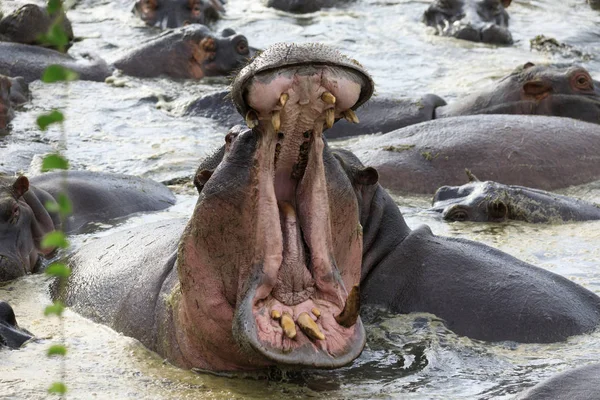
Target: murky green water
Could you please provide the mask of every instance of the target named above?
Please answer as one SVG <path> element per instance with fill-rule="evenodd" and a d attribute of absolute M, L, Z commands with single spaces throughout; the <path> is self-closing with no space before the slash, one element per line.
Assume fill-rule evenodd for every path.
<path fill-rule="evenodd" d="M 172 367 L 131 339 L 67 312 L 68 383 L 71 399 L 282 398 L 397 398 L 442 399 L 507 398 L 557 371 L 600 359 L 600 333 L 575 337 L 564 343 L 544 345 L 505 343 L 490 344 L 457 337 L 431 315 L 389 315 L 377 310 L 365 310 L 369 337 L 367 348 L 353 365 L 336 371 L 270 372 L 268 379 L 234 379 L 202 375 Z M 539 34 L 554 37 L 591 54 L 599 54 L 600 13 L 589 9 L 584 0 L 515 1 L 509 8 L 514 47 L 499 48 L 431 36 L 419 20 L 428 1 L 354 0 L 339 8 L 299 17 L 265 8 L 261 1 L 228 0 L 226 16 L 215 29 L 231 27 L 247 36 L 252 46 L 262 48 L 279 41 L 320 41 L 332 44 L 362 62 L 373 75 L 380 95 L 415 97 L 430 91 L 449 99 L 474 91 L 526 61 L 570 63 L 579 61 L 529 51 L 529 40 Z M 30 155 L 51 150 L 57 143 L 59 132 L 40 133 L 35 127 L 35 117 L 57 104 L 67 107 L 68 155 L 74 168 L 127 173 L 163 180 L 190 175 L 202 158 L 222 143 L 225 129 L 204 118 L 182 116 L 183 106 L 197 96 L 224 88 L 227 82 L 224 78 L 200 83 L 121 77 L 118 85 L 88 82 L 71 82 L 66 97 L 64 85 L 32 84 L 33 101 L 17 114 L 12 135 L 0 139 L 0 146 L 22 148 L 22 157 L 13 162 L 31 175 L 38 172 L 41 157 Z M 495 224 L 446 224 L 422 209 L 429 207 L 428 197 L 395 197 L 411 227 L 429 223 L 435 233 L 478 240 L 560 274 L 600 294 L 600 222 L 539 226 L 517 223 Z M 13 303 L 20 323 L 39 337 L 20 351 L 0 350 L 0 398 L 44 398 L 47 385 L 57 379 L 58 361 L 44 357 L 47 346 L 58 337 L 57 321 L 41 316 L 48 301 L 45 276 L 30 276 L 0 287 L 0 298 Z M 130 1 L 83 0 L 69 13 L 76 35 L 86 38 L 73 47 L 71 54 L 94 52 L 111 61 L 119 51 L 154 34 L 129 14 Z M 151 215 L 140 215 L 93 233 L 72 238 L 76 248 L 94 235 L 106 235 L 119 229 L 156 220 L 190 215 L 195 201 L 193 188 L 180 186 L 177 206 L 167 211 Z M 593 201 L 600 202 L 600 184 L 592 184 L 563 191 Z M 593 58 L 581 63 L 599 79 L 600 62 Z M 4 0 L 3 7 L 12 8 L 16 3 Z"/>

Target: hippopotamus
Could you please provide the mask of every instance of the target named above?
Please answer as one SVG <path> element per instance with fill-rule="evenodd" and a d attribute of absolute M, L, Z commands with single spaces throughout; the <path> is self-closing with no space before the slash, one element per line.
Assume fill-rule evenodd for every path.
<path fill-rule="evenodd" d="M 0 282 L 14 279 L 20 276 L 34 272 L 39 268 L 40 257 L 52 255 L 55 248 L 41 248 L 41 240 L 44 235 L 60 228 L 69 233 L 77 233 L 92 222 L 104 222 L 136 212 L 161 210 L 175 203 L 175 198 L 167 187 L 152 181 L 131 176 L 83 171 L 70 171 L 68 175 L 67 193 L 73 205 L 73 212 L 67 219 L 63 227 L 57 213 L 46 210 L 46 203 L 56 203 L 63 186 L 63 173 L 50 173 L 37 176 L 30 179 L 24 176 L 13 178 L 5 176 L 0 177 Z"/>
<path fill-rule="evenodd" d="M 394 191 L 432 194 L 440 187 L 446 185 L 456 186 L 464 183 L 464 172 L 466 167 L 481 179 L 498 181 L 511 185 L 534 187 L 544 190 L 553 190 L 590 182 L 600 179 L 600 125 L 559 117 L 516 115 L 475 115 L 444 118 L 413 125 L 381 135 L 364 137 L 348 146 L 364 163 L 377 169 L 383 186 Z"/>
<path fill-rule="evenodd" d="M 516 396 L 516 400 L 544 400 L 548 399 L 559 400 L 600 400 L 600 364 L 595 363 L 583 366 L 563 372 L 551 378 Z"/>
<path fill-rule="evenodd" d="M 24 329 L 19 327 L 15 315 L 13 308 L 7 303 L 3 301 L 0 301 L 0 349 L 3 347 L 7 347 L 12 349 L 16 349 L 22 346 L 25 342 L 33 337 L 31 333 Z"/>
<path fill-rule="evenodd" d="M 538 65 L 528 62 L 482 90 L 459 99 L 448 105 L 439 95 L 427 94 L 418 99 L 376 97 L 369 100 L 356 114 L 360 124 L 356 124 L 352 121 L 342 119 L 324 133 L 329 139 L 376 133 L 384 133 L 422 122 L 453 116 L 481 114 L 509 114 L 550 115 L 568 117 L 594 123 L 600 123 L 600 86 L 591 77 L 587 70 L 581 67 L 558 68 L 550 66 Z M 225 126 L 231 126 L 244 122 L 236 112 L 226 90 L 199 98 L 186 107 L 186 113 L 215 119 Z"/>
<path fill-rule="evenodd" d="M 132 11 L 144 21 L 147 25 L 162 28 L 175 28 L 184 26 L 190 24 L 201 24 L 206 25 L 219 19 L 220 17 L 219 13 L 224 11 L 222 0 L 136 0 Z"/>
<path fill-rule="evenodd" d="M 67 51 L 74 41 L 74 36 L 71 24 L 65 13 L 61 10 L 58 14 L 49 15 L 47 8 L 32 4 L 26 4 L 0 20 L 0 41 L 12 42 L 53 48 L 60 51 Z M 57 19 L 60 19 L 60 25 L 68 40 L 68 44 L 61 48 L 58 48 L 40 40 L 41 36 L 46 34 Z"/>
<path fill-rule="evenodd" d="M 573 221 L 600 220 L 600 205 L 569 197 L 537 189 L 513 185 L 507 185 L 492 181 L 481 182 L 471 172 L 467 170 L 470 179 L 469 183 L 459 186 L 443 186 L 436 191 L 433 198 L 433 205 L 430 211 L 439 212 L 444 220 L 452 221 L 500 222 L 508 220 L 517 220 L 532 223 L 557 223 Z"/>
<path fill-rule="evenodd" d="M 28 86 L 21 77 L 12 78 L 0 75 L 0 136 L 8 132 L 9 124 L 14 117 L 14 111 L 13 107 L 18 106 L 26 102 L 29 98 L 29 91 Z"/>
<path fill-rule="evenodd" d="M 424 13 L 422 20 L 425 24 L 435 29 L 436 34 L 466 40 L 501 45 L 509 45 L 513 43 L 512 36 L 508 28 L 509 16 L 505 9 L 510 5 L 511 0 L 435 0 Z"/>
<path fill-rule="evenodd" d="M 328 8 L 333 7 L 341 1 L 339 0 L 267 0 L 267 6 L 275 8 L 280 10 L 289 12 L 294 13 L 309 13 L 318 11 L 323 8 Z"/>
<path fill-rule="evenodd" d="M 61 297 L 74 310 L 136 339 L 179 367 L 216 371 L 249 370 L 272 366 L 307 368 L 335 368 L 347 364 L 361 353 L 367 336 L 359 314 L 361 303 L 380 305 L 396 312 L 435 312 L 454 332 L 483 340 L 512 340 L 524 342 L 552 342 L 593 330 L 600 321 L 600 297 L 561 276 L 531 265 L 485 245 L 466 240 L 434 236 L 427 227 L 410 230 L 390 195 L 378 184 L 377 170 L 363 166 L 355 156 L 344 150 L 332 151 L 323 138 L 323 128 L 333 125 L 339 115 L 348 117 L 372 95 L 374 84 L 360 64 L 321 44 L 279 44 L 266 49 L 238 74 L 232 84 L 232 97 L 237 110 L 245 117 L 249 128 L 235 127 L 226 135 L 224 146 L 199 166 L 195 182 L 200 195 L 190 220 L 171 220 L 131 229 L 99 239 L 79 249 L 69 262 L 73 272 Z"/>
<path fill-rule="evenodd" d="M 81 80 L 103 81 L 112 74 L 115 67 L 129 75 L 143 77 L 155 77 L 163 74 L 173 78 L 200 79 L 205 76 L 227 75 L 247 61 L 253 55 L 255 50 L 250 48 L 246 38 L 231 29 L 224 29 L 218 37 L 204 26 L 195 24 L 184 27 L 166 31 L 130 50 L 125 51 L 110 65 L 98 57 L 91 55 L 91 61 L 76 60 L 70 56 L 56 51 L 35 46 L 13 43 L 0 43 L 0 73 L 9 76 L 22 76 L 27 83 L 40 79 L 43 72 L 49 65 L 58 64 L 77 72 Z"/>

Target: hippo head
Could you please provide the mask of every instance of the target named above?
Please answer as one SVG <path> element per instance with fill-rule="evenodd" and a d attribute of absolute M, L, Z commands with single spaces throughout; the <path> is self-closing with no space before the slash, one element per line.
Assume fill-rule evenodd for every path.
<path fill-rule="evenodd" d="M 12 84 L 11 80 L 7 77 L 0 75 L 0 135 L 8 132 L 9 125 L 10 121 L 14 118 L 14 113 L 11 104 L 11 88 Z"/>
<path fill-rule="evenodd" d="M 0 36 L 2 36 L 7 40 L 14 42 L 33 45 L 41 45 L 45 47 L 52 47 L 40 42 L 40 36 L 45 35 L 54 22 L 60 18 L 61 25 L 70 42 L 63 48 L 54 48 L 57 50 L 66 52 L 73 42 L 74 36 L 71 24 L 63 10 L 58 14 L 49 15 L 46 9 L 33 4 L 26 4 L 4 18 L 0 22 Z"/>
<path fill-rule="evenodd" d="M 34 271 L 40 254 L 45 255 L 50 254 L 54 249 L 41 249 L 40 243 L 43 236 L 54 229 L 54 225 L 50 216 L 34 193 L 29 190 L 29 182 L 26 177 L 10 178 L 0 175 L 0 282 L 14 279 L 20 276 L 28 274 Z"/>
<path fill-rule="evenodd" d="M 441 212 L 443 220 L 452 221 L 498 222 L 504 221 L 509 218 L 510 206 L 510 187 L 493 181 L 487 181 L 481 182 L 472 174 L 467 170 L 470 182 L 461 186 L 443 186 L 438 189 L 434 195 L 432 211 Z"/>
<path fill-rule="evenodd" d="M 190 24 L 207 24 L 219 19 L 219 13 L 224 11 L 221 0 L 137 0 L 132 11 L 141 18 L 147 25 L 159 27 L 163 29 L 181 27 Z"/>
<path fill-rule="evenodd" d="M 423 16 L 423 22 L 427 25 L 435 28 L 437 34 L 477 42 L 505 45 L 512 44 L 512 37 L 508 29 L 509 16 L 505 9 L 510 5 L 511 0 L 437 0 L 426 10 Z"/>
<path fill-rule="evenodd" d="M 357 122 L 354 110 L 368 99 L 373 91 L 373 81 L 359 64 L 328 47 L 316 44 L 278 44 L 264 51 L 239 73 L 233 83 L 231 92 L 234 103 L 250 128 L 236 127 L 226 135 L 223 159 L 214 170 L 199 171 L 195 182 L 201 195 L 180 242 L 177 261 L 181 295 L 176 317 L 184 328 L 178 341 L 189 364 L 214 369 L 251 369 L 270 365 L 333 368 L 347 364 L 360 354 L 365 342 L 365 332 L 359 316 L 359 285 L 362 253 L 362 230 L 359 220 L 359 207 L 352 183 L 323 139 L 323 131 L 341 117 Z"/>
<path fill-rule="evenodd" d="M 3 301 L 0 301 L 0 348 L 4 346 L 15 349 L 20 347 L 23 343 L 32 338 L 31 333 L 19 327 L 16 320 L 15 314 L 11 306 L 7 303 Z"/>
<path fill-rule="evenodd" d="M 318 11 L 324 7 L 331 6 L 333 2 L 325 0 L 267 0 L 267 6 L 275 8 L 284 11 L 295 13 L 309 13 Z"/>

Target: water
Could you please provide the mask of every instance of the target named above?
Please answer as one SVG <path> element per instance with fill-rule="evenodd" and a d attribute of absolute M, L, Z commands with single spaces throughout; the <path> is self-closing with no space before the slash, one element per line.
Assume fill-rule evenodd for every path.
<path fill-rule="evenodd" d="M 268 379 L 228 378 L 198 374 L 173 367 L 132 340 L 70 312 L 66 312 L 69 398 L 84 399 L 288 398 L 332 398 L 505 399 L 559 371 L 600 359 L 600 332 L 574 337 L 564 343 L 546 344 L 486 343 L 456 336 L 430 314 L 392 316 L 380 310 L 364 310 L 369 334 L 367 349 L 351 366 L 335 371 L 269 372 Z M 229 26 L 246 35 L 253 47 L 263 48 L 278 41 L 319 41 L 331 44 L 363 63 L 375 78 L 377 95 L 411 97 L 433 92 L 449 100 L 476 90 L 528 61 L 539 63 L 582 64 L 598 79 L 600 72 L 599 59 L 571 59 L 529 51 L 529 40 L 541 33 L 572 45 L 587 54 L 599 54 L 600 12 L 590 10 L 584 0 L 518 1 L 509 6 L 514 46 L 500 48 L 433 36 L 419 21 L 428 1 L 356 0 L 337 8 L 297 17 L 266 8 L 261 1 L 228 0 L 226 17 L 215 26 L 216 31 Z M 193 82 L 119 77 L 114 84 L 75 81 L 68 86 L 32 84 L 33 100 L 17 114 L 12 135 L 0 139 L 0 145 L 23 150 L 12 166 L 31 175 L 38 173 L 42 153 L 56 147 L 60 132 L 54 127 L 44 134 L 35 128 L 35 117 L 55 106 L 66 107 L 69 158 L 74 168 L 135 174 L 162 181 L 192 175 L 199 161 L 222 143 L 226 129 L 205 118 L 181 115 L 185 105 L 199 95 L 226 88 L 227 79 Z M 562 275 L 600 294 L 599 250 L 600 222 L 537 226 L 514 222 L 499 224 L 445 223 L 423 209 L 429 207 L 429 197 L 394 197 L 411 227 L 429 223 L 435 233 L 478 240 Z M 57 321 L 41 316 L 48 299 L 45 276 L 30 276 L 0 287 L 0 297 L 12 303 L 21 324 L 39 337 L 19 351 L 0 350 L 0 398 L 46 398 L 46 387 L 57 378 L 58 360 L 45 358 L 45 350 L 59 335 Z M 130 1 L 82 0 L 69 13 L 76 35 L 85 39 L 72 47 L 71 54 L 95 53 L 112 61 L 121 50 L 155 34 L 130 15 Z M 190 216 L 195 202 L 194 189 L 189 185 L 177 186 L 178 204 L 169 210 L 100 226 L 98 231 L 73 237 L 73 247 L 79 247 L 92 237 L 156 220 Z M 600 203 L 600 183 L 567 189 L 562 192 Z M 15 7 L 15 2 L 4 1 L 4 9 Z M 10 163 L 0 159 L 0 168 Z"/>

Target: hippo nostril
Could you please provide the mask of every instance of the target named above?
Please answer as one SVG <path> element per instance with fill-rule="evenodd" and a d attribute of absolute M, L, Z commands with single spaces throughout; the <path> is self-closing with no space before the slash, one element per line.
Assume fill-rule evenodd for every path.
<path fill-rule="evenodd" d="M 501 221 L 505 219 L 508 213 L 508 208 L 504 202 L 497 200 L 498 201 L 491 202 L 488 206 L 488 217 L 490 221 Z"/>
<path fill-rule="evenodd" d="M 227 37 L 232 36 L 236 34 L 236 31 L 230 28 L 226 28 L 221 32 L 221 36 L 223 37 Z"/>
<path fill-rule="evenodd" d="M 234 37 L 235 48 L 236 52 L 241 55 L 248 55 L 249 53 L 249 48 L 248 43 L 245 37 L 240 35 L 235 38 Z"/>

